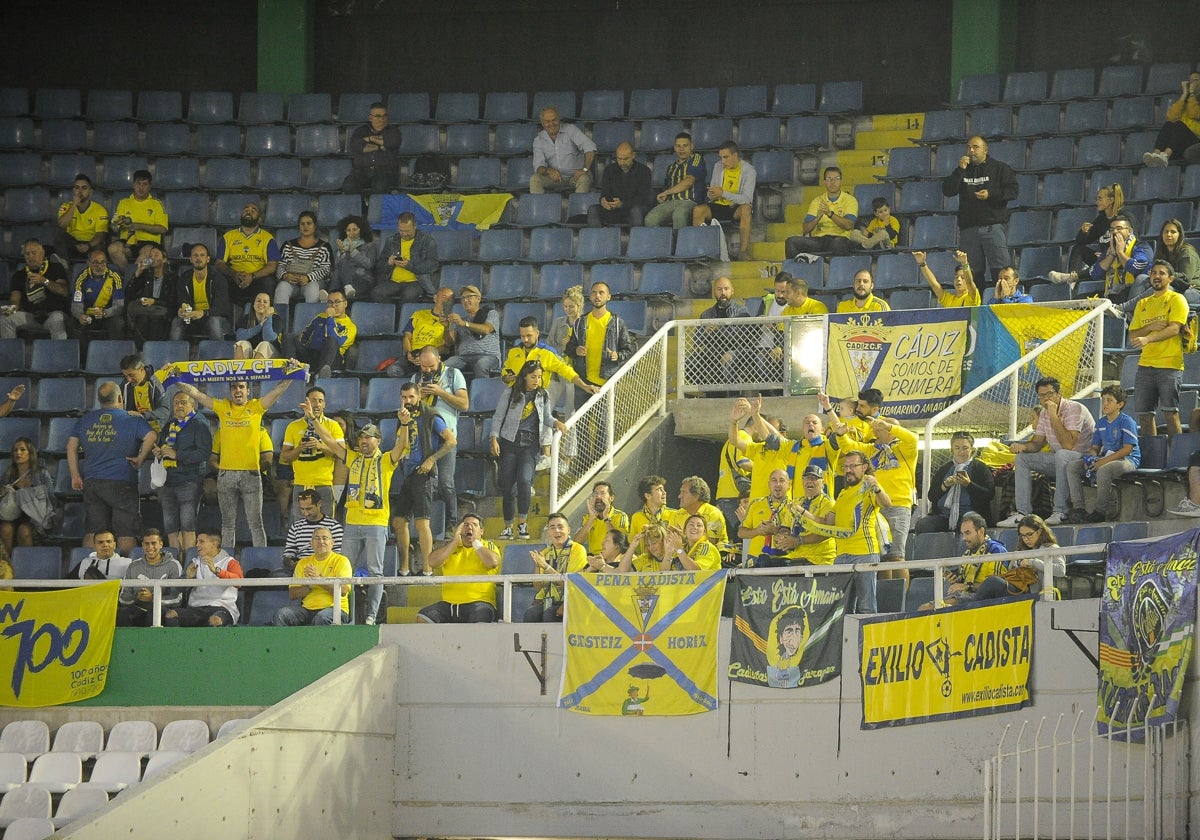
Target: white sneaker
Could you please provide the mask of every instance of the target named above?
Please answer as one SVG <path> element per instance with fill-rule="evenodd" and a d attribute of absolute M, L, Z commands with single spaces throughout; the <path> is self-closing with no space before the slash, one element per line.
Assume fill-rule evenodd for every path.
<path fill-rule="evenodd" d="M 512 525 L 510 524 L 505 527 L 500 533 L 497 538 L 505 540 L 511 540 L 514 538 Z"/>
<path fill-rule="evenodd" d="M 327 290 L 321 289 L 318 294 L 319 302 L 326 303 L 328 300 L 329 295 Z"/>
<path fill-rule="evenodd" d="M 376 617 L 373 615 L 369 615 L 364 618 L 364 625 L 376 625 Z"/>
<path fill-rule="evenodd" d="M 1150 167 L 1166 167 L 1169 163 L 1169 159 L 1165 152 L 1157 151 L 1153 151 L 1143 154 L 1143 165 Z"/>
<path fill-rule="evenodd" d="M 1063 524 L 1066 518 L 1062 512 L 1055 511 L 1044 520 L 1047 525 L 1054 526 Z"/>
<path fill-rule="evenodd" d="M 347 299 L 352 299 L 356 296 L 356 291 L 353 285 L 347 284 L 344 287 L 343 291 Z"/>
<path fill-rule="evenodd" d="M 544 471 L 549 469 L 550 465 L 550 458 L 546 455 L 541 455 L 535 465 L 535 471 Z"/>
<path fill-rule="evenodd" d="M 1167 509 L 1167 513 L 1177 516 L 1191 517 L 1195 518 L 1200 516 L 1200 505 L 1195 504 L 1185 497 L 1175 507 Z"/>
<path fill-rule="evenodd" d="M 1047 278 L 1053 283 L 1057 284 L 1075 282 L 1078 276 L 1073 272 L 1048 271 Z"/>
<path fill-rule="evenodd" d="M 1026 515 L 1025 513 L 1019 511 L 1015 512 L 1009 517 L 997 523 L 997 527 L 1004 528 L 1017 527 L 1021 519 L 1023 519 Z"/>

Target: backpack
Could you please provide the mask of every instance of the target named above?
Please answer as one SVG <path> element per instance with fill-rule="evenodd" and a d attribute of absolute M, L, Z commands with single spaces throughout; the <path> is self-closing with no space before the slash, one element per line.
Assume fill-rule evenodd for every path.
<path fill-rule="evenodd" d="M 416 189 L 429 190 L 435 191 L 444 189 L 450 179 L 450 166 L 448 160 L 439 155 L 428 154 L 417 157 L 414 162 L 412 172 L 409 178 L 409 186 Z"/>

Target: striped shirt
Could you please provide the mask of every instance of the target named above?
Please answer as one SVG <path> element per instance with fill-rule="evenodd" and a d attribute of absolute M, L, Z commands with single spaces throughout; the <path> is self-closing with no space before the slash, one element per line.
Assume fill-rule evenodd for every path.
<path fill-rule="evenodd" d="M 287 563 L 294 563 L 301 558 L 311 555 L 313 551 L 311 539 L 314 531 L 318 528 L 327 528 L 330 532 L 333 539 L 333 552 L 341 553 L 343 533 L 343 525 L 335 519 L 327 516 L 320 520 L 311 521 L 306 518 L 302 518 L 295 521 L 290 525 L 286 536 L 282 559 Z"/>

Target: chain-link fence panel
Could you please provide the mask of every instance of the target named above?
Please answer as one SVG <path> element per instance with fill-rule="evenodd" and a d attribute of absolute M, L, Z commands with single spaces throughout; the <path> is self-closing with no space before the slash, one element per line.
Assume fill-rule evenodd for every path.
<path fill-rule="evenodd" d="M 718 319 L 677 322 L 679 334 L 678 376 L 679 390 L 682 394 L 703 394 L 733 391 L 778 391 L 784 388 L 787 360 L 787 318 L 739 318 L 735 319 Z"/>

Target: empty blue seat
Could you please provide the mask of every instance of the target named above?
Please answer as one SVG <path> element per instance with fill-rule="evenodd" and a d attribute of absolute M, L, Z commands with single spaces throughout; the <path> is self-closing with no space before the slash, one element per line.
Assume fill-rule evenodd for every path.
<path fill-rule="evenodd" d="M 1056 215 L 1052 235 L 1053 242 L 1072 242 L 1084 222 L 1090 223 L 1095 218 L 1095 211 L 1088 207 L 1070 207 L 1059 210 Z"/>
<path fill-rule="evenodd" d="M 86 380 L 82 377 L 44 377 L 39 381 L 37 397 L 33 411 L 38 414 L 52 415 L 79 414 L 86 404 Z"/>
<path fill-rule="evenodd" d="M 767 85 L 750 85 L 732 86 L 726 89 L 722 113 L 733 118 L 766 113 L 767 109 Z"/>
<path fill-rule="evenodd" d="M 635 146 L 635 125 L 631 122 L 600 122 L 593 126 L 592 136 L 599 153 L 612 153 L 622 143 L 628 143 Z"/>
<path fill-rule="evenodd" d="M 529 101 L 528 94 L 524 92 L 489 92 L 486 97 L 484 108 L 484 121 L 490 123 L 501 123 L 529 119 Z"/>
<path fill-rule="evenodd" d="M 458 493 L 473 498 L 481 498 L 490 494 L 493 481 L 489 481 L 489 475 L 495 469 L 490 459 L 460 459 L 456 460 L 455 479 L 455 486 Z"/>
<path fill-rule="evenodd" d="M 771 113 L 781 115 L 795 115 L 809 113 L 816 110 L 816 85 L 808 83 L 789 83 L 787 84 L 777 84 L 774 89 L 771 108 Z"/>
<path fill-rule="evenodd" d="M 1060 100 L 1079 99 L 1093 97 L 1095 90 L 1095 80 L 1094 71 L 1090 68 L 1080 68 L 1078 69 L 1068 69 L 1055 71 L 1052 81 L 1049 98 L 1053 100 Z"/>
<path fill-rule="evenodd" d="M 183 226 L 206 225 L 210 222 L 210 213 L 209 200 L 206 193 L 193 191 L 167 193 L 163 197 L 163 202 L 168 216 L 173 226 Z"/>
<path fill-rule="evenodd" d="M 716 148 L 722 143 L 733 139 L 733 119 L 721 117 L 722 118 L 703 118 L 693 119 L 691 125 L 691 131 L 694 147 L 700 149 L 709 149 Z"/>
<path fill-rule="evenodd" d="M 62 550 L 56 546 L 13 546 L 12 561 L 14 577 L 23 580 L 59 580 L 62 573 Z"/>
<path fill-rule="evenodd" d="M 1194 230 L 1193 207 L 1191 201 L 1161 201 L 1151 204 L 1149 219 L 1144 228 L 1147 235 L 1157 237 L 1166 221 L 1173 218 L 1182 222 L 1184 231 Z"/>
<path fill-rule="evenodd" d="M 178 91 L 142 91 L 138 94 L 136 116 L 139 122 L 165 122 L 181 120 L 183 115 L 182 104 L 182 93 Z"/>
<path fill-rule="evenodd" d="M 1085 200 L 1084 194 L 1085 186 L 1085 172 L 1075 171 L 1049 173 L 1043 178 L 1042 187 L 1042 194 L 1039 204 L 1043 206 L 1064 205 L 1068 206 L 1082 204 Z"/>
<path fill-rule="evenodd" d="M 1183 62 L 1175 63 L 1155 63 L 1150 66 L 1147 75 L 1144 92 L 1148 94 L 1178 94 L 1181 80 L 1187 78 L 1192 71 L 1192 65 Z"/>
<path fill-rule="evenodd" d="M 120 373 L 120 360 L 126 356 L 134 353 L 136 349 L 133 340 L 92 340 L 88 345 L 87 356 L 83 370 L 90 375 L 116 375 Z"/>
<path fill-rule="evenodd" d="M 401 406 L 400 391 L 400 383 L 391 378 L 375 377 L 368 382 L 368 389 L 367 398 L 364 408 L 368 414 L 379 416 L 394 416 Z M 379 342 L 367 342 L 374 345 Z"/>
<path fill-rule="evenodd" d="M 388 95 L 387 106 L 390 121 L 396 123 L 422 122 L 430 120 L 430 97 L 428 92 L 417 92 L 413 93 L 395 93 Z"/>
<path fill-rule="evenodd" d="M 300 212 L 313 210 L 312 198 L 308 195 L 284 193 L 275 193 L 268 198 L 264 220 L 265 224 L 269 227 L 275 228 L 295 226 Z"/>
<path fill-rule="evenodd" d="M 1016 211 L 1011 215 L 1009 224 L 1008 241 L 1010 247 L 1019 247 L 1027 245 L 1044 243 L 1050 240 L 1051 214 L 1049 210 Z"/>
<path fill-rule="evenodd" d="M 886 177 L 891 180 L 914 178 L 926 178 L 931 174 L 930 167 L 931 154 L 928 147 L 901 147 L 890 150 L 888 160 Z"/>
<path fill-rule="evenodd" d="M 561 119 L 566 120 L 574 120 L 576 116 L 576 96 L 574 91 L 568 90 L 561 91 L 535 91 L 531 112 L 531 118 L 536 121 L 540 121 L 540 115 L 542 110 L 548 107 L 553 107 L 557 109 Z"/>
<path fill-rule="evenodd" d="M 614 260 L 620 256 L 620 247 L 621 237 L 619 228 L 613 227 L 604 227 L 596 228 L 588 227 L 580 230 L 575 256 L 576 260 L 582 262 L 600 262 Z"/>
<path fill-rule="evenodd" d="M 644 262 L 668 259 L 672 256 L 673 234 L 671 228 L 661 227 L 634 227 L 630 229 L 625 258 L 632 261 Z"/>
<path fill-rule="evenodd" d="M 160 158 L 154 167 L 153 184 L 155 190 L 194 190 L 199 188 L 199 160 L 192 158 Z"/>
<path fill-rule="evenodd" d="M 555 193 L 521 195 L 517 207 L 517 216 L 514 224 L 519 227 L 536 227 L 544 225 L 558 225 L 562 220 L 562 200 L 560 195 Z"/>
<path fill-rule="evenodd" d="M 640 153 L 645 154 L 673 149 L 676 135 L 683 131 L 683 121 L 676 119 L 652 119 L 643 122 L 641 128 L 641 138 L 638 145 Z"/>
<path fill-rule="evenodd" d="M 488 126 L 480 123 L 465 123 L 447 126 L 445 151 L 447 155 L 466 156 L 487 155 L 490 149 Z"/>
<path fill-rule="evenodd" d="M 538 296 L 545 299 L 559 300 L 569 287 L 583 285 L 583 266 L 573 263 L 560 263 L 542 265 L 539 273 Z"/>
<path fill-rule="evenodd" d="M 10 222 L 42 222 L 51 217 L 52 210 L 50 194 L 46 189 L 38 187 L 19 187 L 4 190 L 5 204 L 4 218 Z"/>
<path fill-rule="evenodd" d="M 322 225 L 332 226 L 339 220 L 349 216 L 362 216 L 362 203 L 361 196 L 356 194 L 328 194 L 319 196 L 317 206 L 317 215 Z"/>
<path fill-rule="evenodd" d="M 851 288 L 854 275 L 860 271 L 871 269 L 871 256 L 864 254 L 855 254 L 853 255 L 831 257 L 829 261 L 829 273 L 825 283 L 825 289 L 841 291 Z"/>
<path fill-rule="evenodd" d="M 230 122 L 234 119 L 234 104 L 232 92 L 214 91 L 191 91 L 188 97 L 188 107 L 187 122 L 194 124 L 216 124 Z M 89 109 L 91 102 L 91 94 L 89 94 Z"/>
<path fill-rule="evenodd" d="M 284 155 L 289 154 L 291 150 L 291 134 L 288 126 L 278 125 L 249 125 L 245 131 L 244 143 L 245 153 L 250 157 L 262 157 Z"/>
<path fill-rule="evenodd" d="M 1139 170 L 1133 193 L 1132 200 L 1137 201 L 1145 201 L 1169 199 L 1176 198 L 1179 194 L 1180 171 L 1177 166 L 1172 165 L 1167 167 L 1155 168 L 1143 168 Z"/>
<path fill-rule="evenodd" d="M 955 105 L 977 105 L 1000 102 L 1000 78 L 998 74 L 968 74 L 960 78 L 958 90 L 954 100 Z"/>
<path fill-rule="evenodd" d="M 480 115 L 479 95 L 475 93 L 461 92 L 444 92 L 438 94 L 436 107 L 435 118 L 438 123 L 466 122 L 478 120 Z"/>
<path fill-rule="evenodd" d="M 1109 186 L 1114 183 L 1120 184 L 1127 199 L 1133 194 L 1133 182 L 1132 171 L 1128 169 L 1107 169 L 1103 170 L 1093 170 L 1091 174 L 1091 184 L 1093 193 L 1102 186 Z"/>
<path fill-rule="evenodd" d="M 10 187 L 29 186 L 42 183 L 42 166 L 41 155 L 34 153 L 13 153 L 0 155 L 0 183 Z"/>
<path fill-rule="evenodd" d="M 158 340 L 152 340 L 144 342 L 142 350 L 143 360 L 156 369 L 160 368 L 169 363 L 177 361 L 187 361 L 190 351 L 187 340 L 172 341 Z"/>
<path fill-rule="evenodd" d="M 859 206 L 860 216 L 872 211 L 870 210 L 873 199 L 880 197 L 884 199 L 891 208 L 897 207 L 895 184 L 884 182 L 878 182 L 870 184 L 859 184 L 854 187 L 853 193 Z"/>
<path fill-rule="evenodd" d="M 401 154 L 407 156 L 440 153 L 440 142 L 439 129 L 437 125 L 429 125 L 419 124 L 402 126 Z"/>
<path fill-rule="evenodd" d="M 27 438 L 39 446 L 41 437 L 41 421 L 35 417 L 9 417 L 0 418 L 0 450 L 7 457 L 11 450 L 13 445 L 18 438 Z"/>
<path fill-rule="evenodd" d="M 537 319 L 540 332 L 545 333 L 547 328 L 546 309 L 545 303 L 539 302 L 525 302 L 510 302 L 504 305 L 501 315 L 501 335 L 506 340 L 511 341 L 519 337 L 519 322 L 526 317 L 533 317 Z M 478 411 L 478 405 L 472 398 L 471 407 L 472 414 Z"/>
<path fill-rule="evenodd" d="M 477 288 L 483 289 L 483 266 L 476 264 L 444 265 L 440 271 L 440 279 L 441 285 L 450 288 L 456 292 L 466 285 L 473 285 Z M 405 326 L 410 316 L 404 316 L 400 324 L 402 330 Z"/>
<path fill-rule="evenodd" d="M 746 150 L 765 148 L 773 148 L 780 145 L 780 117 L 746 117 L 739 120 L 738 133 L 738 139 L 739 149 Z"/>
<path fill-rule="evenodd" d="M 469 261 L 472 256 L 472 241 L 470 232 L 465 230 L 452 230 L 436 228 L 428 231 L 435 240 L 437 244 L 439 260 L 443 262 L 462 262 Z"/>
<path fill-rule="evenodd" d="M 501 156 L 518 156 L 530 154 L 534 137 L 539 130 L 538 126 L 528 123 L 505 123 L 495 127 L 494 134 L 494 154 Z"/>
<path fill-rule="evenodd" d="M 1080 100 L 1068 102 L 1064 112 L 1063 123 L 1064 132 L 1076 134 L 1087 134 L 1105 129 L 1107 122 L 1107 115 L 1108 103 L 1104 100 Z"/>
<path fill-rule="evenodd" d="M 86 124 L 81 120 L 54 119 L 42 121 L 41 146 L 43 150 L 52 151 L 80 151 L 86 147 L 86 139 L 87 129 Z"/>
<path fill-rule="evenodd" d="M 989 155 L 1008 164 L 1016 171 L 1025 170 L 1028 146 L 1025 140 L 1005 140 L 989 144 Z"/>
<path fill-rule="evenodd" d="M 42 452 L 60 454 L 65 454 L 68 447 L 69 438 L 73 435 L 77 419 L 72 417 L 52 417 L 49 421 L 46 443 Z"/>
<path fill-rule="evenodd" d="M 326 399 L 328 405 L 344 409 L 357 410 L 361 407 L 360 400 L 360 380 L 353 376 L 340 376 L 332 379 L 326 378 L 321 379 L 321 386 L 326 392 Z"/>
<path fill-rule="evenodd" d="M 916 219 L 912 229 L 912 248 L 918 250 L 928 250 L 953 248 L 957 243 L 957 221 L 954 216 L 927 216 Z"/>
<path fill-rule="evenodd" d="M 300 160 L 295 158 L 266 158 L 258 162 L 254 188 L 265 191 L 295 191 L 300 189 L 302 176 L 302 165 Z"/>
<path fill-rule="evenodd" d="M 1062 249 L 1056 245 L 1049 245 L 1022 248 L 1020 253 L 1018 274 L 1023 280 L 1028 281 L 1036 278 L 1045 279 L 1049 271 L 1062 271 Z"/>
<path fill-rule="evenodd" d="M 795 154 L 791 151 L 758 151 L 753 156 L 752 161 L 757 173 L 757 185 L 771 185 L 776 184 L 785 185 L 794 183 L 795 179 L 794 174 Z"/>
<path fill-rule="evenodd" d="M 830 145 L 829 136 L 829 117 L 822 115 L 813 115 L 809 116 L 793 116 L 788 119 L 785 128 L 785 134 L 782 145 L 787 148 L 826 148 Z"/>
<path fill-rule="evenodd" d="M 595 192 L 590 192 L 586 193 L 571 193 L 568 199 L 568 208 L 567 215 L 569 220 L 575 217 L 585 216 L 589 207 L 594 204 L 598 203 L 600 199 L 599 193 Z"/>
<path fill-rule="evenodd" d="M 479 253 L 477 259 L 483 262 L 513 262 L 521 259 L 523 246 L 523 232 L 518 229 L 499 229 L 493 228 L 482 232 L 479 241 Z"/>
<path fill-rule="evenodd" d="M 908 310 L 927 309 L 933 306 L 932 294 L 929 289 L 901 289 L 892 292 L 888 297 L 888 302 L 892 310 Z"/>
<path fill-rule="evenodd" d="M 132 92 L 128 90 L 90 90 L 87 95 L 87 108 L 86 115 L 89 122 L 112 120 L 129 120 L 133 118 L 133 101 Z"/>
<path fill-rule="evenodd" d="M 351 308 L 350 313 L 358 329 L 358 335 L 363 336 L 392 335 L 396 334 L 396 308 L 393 302 L 385 302 L 355 301 Z"/>
<path fill-rule="evenodd" d="M 863 88 L 862 81 L 853 81 L 825 82 L 822 86 L 818 110 L 823 113 L 856 113 L 862 111 L 862 104 Z"/>
<path fill-rule="evenodd" d="M 343 124 L 350 123 L 366 123 L 371 104 L 384 101 L 380 93 L 360 93 L 343 93 L 338 97 L 336 121 Z M 388 114 L 394 120 L 398 118 Z"/>
<path fill-rule="evenodd" d="M 688 296 L 688 288 L 685 268 L 682 262 L 651 262 L 643 265 L 638 290 L 639 294 L 649 296 L 665 296 L 671 298 L 682 298 Z"/>
<path fill-rule="evenodd" d="M 712 226 L 684 227 L 678 232 L 674 255 L 674 259 L 703 259 L 718 260 L 720 256 L 720 242 L 719 237 L 723 234 L 719 227 Z"/>
<path fill-rule="evenodd" d="M 1154 147 L 1157 130 L 1151 130 L 1128 132 L 1123 136 L 1123 150 L 1121 159 L 1119 163 L 1122 166 L 1132 166 L 1139 167 L 1144 165 L 1144 153 Z"/>
<path fill-rule="evenodd" d="M 36 90 L 34 98 L 34 116 L 44 120 L 49 119 L 74 118 L 81 116 L 82 112 L 81 101 L 81 92 L 77 89 L 48 89 L 44 88 Z"/>
<path fill-rule="evenodd" d="M 940 213 L 944 208 L 944 197 L 942 193 L 940 181 L 928 180 L 906 182 L 901 186 L 897 211 L 906 214 L 921 214 L 933 212 Z M 863 218 L 869 211 L 869 206 L 860 202 L 859 211 L 859 216 Z"/>
<path fill-rule="evenodd" d="M 294 124 L 301 124 L 324 123 L 333 122 L 331 96 L 327 93 L 294 93 L 288 98 L 287 115 L 287 122 Z M 361 118 L 365 120 L 365 114 Z"/>
<path fill-rule="evenodd" d="M 634 272 L 632 263 L 597 263 L 591 267 L 589 287 L 598 282 L 605 282 L 613 296 L 623 296 L 633 294 L 634 290 Z"/>
<path fill-rule="evenodd" d="M 313 192 L 340 192 L 344 181 L 351 171 L 351 161 L 346 158 L 317 158 L 310 161 L 304 183 L 304 189 Z"/>
<path fill-rule="evenodd" d="M 587 122 L 593 122 L 624 119 L 625 113 L 624 90 L 590 90 L 583 93 L 580 114 L 580 119 Z"/>
<path fill-rule="evenodd" d="M 205 162 L 203 183 L 206 189 L 213 190 L 238 190 L 243 189 L 251 182 L 251 163 L 249 159 L 241 158 L 214 158 Z"/>
<path fill-rule="evenodd" d="M 1104 166 L 1114 166 L 1120 163 L 1121 151 L 1121 137 L 1116 134 L 1094 134 L 1081 137 L 1077 145 L 1075 165 L 1081 167 L 1092 168 Z"/>
<path fill-rule="evenodd" d="M 305 124 L 295 128 L 295 154 L 302 157 L 338 156 L 342 152 L 339 126 L 330 124 Z"/>
<path fill-rule="evenodd" d="M 25 369 L 24 357 L 25 353 L 24 340 L 20 338 L 11 338 L 7 339 L 0 339 L 0 370 L 9 371 L 21 370 Z"/>
<path fill-rule="evenodd" d="M 35 138 L 34 124 L 31 119 L 23 117 L 0 117 L 0 148 L 8 149 L 27 148 L 33 145 Z"/>
<path fill-rule="evenodd" d="M 1135 97 L 1115 99 L 1112 103 L 1108 123 L 1108 129 L 1117 131 L 1144 128 L 1155 124 L 1155 99 L 1150 96 Z"/>
<path fill-rule="evenodd" d="M 497 158 L 463 158 L 458 162 L 454 186 L 460 190 L 472 191 L 493 189 L 500 186 L 502 179 L 501 161 Z"/>
<path fill-rule="evenodd" d="M 369 340 L 357 342 L 358 354 L 357 358 L 351 362 L 348 371 L 355 374 L 373 376 L 379 372 L 382 364 L 402 357 L 404 352 L 401 340 L 396 339 L 386 340 Z M 398 383 L 393 382 L 393 386 L 398 388 Z"/>
<path fill-rule="evenodd" d="M 196 155 L 204 157 L 222 157 L 240 154 L 242 147 L 242 131 L 240 127 L 235 125 L 199 125 L 194 133 L 194 147 Z"/>
<path fill-rule="evenodd" d="M 1029 293 L 1035 303 L 1039 303 L 1069 300 L 1071 296 L 1070 291 L 1070 286 L 1066 284 L 1041 283 L 1030 286 Z"/>
<path fill-rule="evenodd" d="M 953 140 L 957 142 L 966 135 L 966 111 L 961 110 L 926 111 L 920 139 L 924 143 L 935 143 L 940 141 Z"/>
<path fill-rule="evenodd" d="M 1009 103 L 1040 102 L 1046 98 L 1048 80 L 1046 72 L 1042 71 L 1012 72 L 1006 76 L 1003 97 L 1003 101 Z"/>
<path fill-rule="evenodd" d="M 251 125 L 265 124 L 282 122 L 284 118 L 284 104 L 282 95 L 274 92 L 253 92 L 240 94 L 237 119 L 241 123 Z"/>
<path fill-rule="evenodd" d="M 538 263 L 567 261 L 571 259 L 573 234 L 569 228 L 536 228 L 531 231 L 528 261 Z"/>
<path fill-rule="evenodd" d="M 719 101 L 720 91 L 715 87 L 704 87 L 702 88 L 683 88 L 679 92 L 673 114 L 679 117 L 697 117 L 714 116 L 721 113 Z"/>
<path fill-rule="evenodd" d="M 1142 93 L 1142 82 L 1143 70 L 1140 65 L 1121 65 L 1117 66 L 1107 66 L 1102 69 L 1096 96 L 1104 98 L 1134 96 Z"/>
<path fill-rule="evenodd" d="M 29 97 L 27 88 L 5 87 L 0 89 L 0 117 L 22 117 L 29 115 Z"/>
<path fill-rule="evenodd" d="M 191 247 L 196 244 L 203 244 L 207 247 L 210 254 L 216 253 L 218 236 L 215 227 L 174 227 L 171 234 L 171 249 L 170 256 L 186 259 L 190 254 Z"/>
<path fill-rule="evenodd" d="M 629 104 L 628 117 L 635 120 L 657 119 L 669 116 L 672 112 L 672 98 L 670 89 L 638 89 L 632 91 Z"/>
<path fill-rule="evenodd" d="M 485 299 L 500 301 L 504 301 L 531 297 L 533 288 L 533 270 L 531 265 L 497 264 L 490 269 L 484 292 Z"/>
<path fill-rule="evenodd" d="M 1034 171 L 1057 170 L 1073 167 L 1075 139 L 1071 137 L 1047 137 L 1035 140 L 1030 144 L 1029 157 L 1027 168 Z"/>
<path fill-rule="evenodd" d="M 1022 137 L 1031 137 L 1041 135 L 1047 135 L 1058 134 L 1061 111 L 1061 105 L 1057 103 L 1040 103 L 1035 103 L 1022 105 L 1018 108 L 1016 124 L 1016 135 Z"/>
<path fill-rule="evenodd" d="M 1009 137 L 1013 131 L 1013 112 L 1010 106 L 979 107 L 970 111 L 970 124 L 972 133 L 982 136 L 990 142 Z"/>
<path fill-rule="evenodd" d="M 189 126 L 181 123 L 156 123 L 147 126 L 145 130 L 144 150 L 149 154 L 157 156 L 183 155 L 190 153 L 191 145 L 191 135 Z"/>
<path fill-rule="evenodd" d="M 647 334 L 647 303 L 643 300 L 614 300 L 609 302 L 608 307 L 611 312 L 624 320 L 627 328 L 632 332 L 640 334 Z"/>

